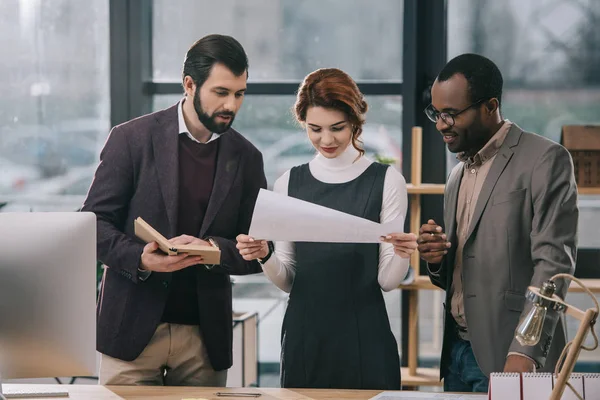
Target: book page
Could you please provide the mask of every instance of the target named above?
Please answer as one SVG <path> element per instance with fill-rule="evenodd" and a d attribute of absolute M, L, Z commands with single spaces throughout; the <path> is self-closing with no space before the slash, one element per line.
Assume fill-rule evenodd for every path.
<path fill-rule="evenodd" d="M 220 257 L 221 253 L 219 249 L 213 246 L 197 245 L 192 244 L 175 246 L 171 245 L 168 240 L 140 217 L 138 217 L 134 222 L 134 230 L 137 237 L 148 243 L 155 241 L 159 246 L 160 250 L 169 255 L 176 255 L 181 253 L 185 253 L 191 255 L 201 255 L 205 264 L 220 264 Z"/>

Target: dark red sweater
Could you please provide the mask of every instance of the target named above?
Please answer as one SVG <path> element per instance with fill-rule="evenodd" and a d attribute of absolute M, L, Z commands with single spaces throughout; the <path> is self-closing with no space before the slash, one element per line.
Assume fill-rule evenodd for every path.
<path fill-rule="evenodd" d="M 179 191 L 178 214 L 177 235 L 185 234 L 192 236 L 198 236 L 206 212 L 213 186 L 216 167 L 219 140 L 214 140 L 205 144 L 198 143 L 192 140 L 185 134 L 179 134 Z M 169 295 L 162 318 L 162 322 L 191 325 L 199 324 L 199 316 L 196 281 L 197 277 L 196 265 L 173 273 Z"/>

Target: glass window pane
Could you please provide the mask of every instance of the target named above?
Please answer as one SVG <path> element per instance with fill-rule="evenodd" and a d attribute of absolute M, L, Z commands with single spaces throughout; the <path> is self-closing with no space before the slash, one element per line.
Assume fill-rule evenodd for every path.
<path fill-rule="evenodd" d="M 191 44 L 206 34 L 215 33 L 231 35 L 240 41 L 245 48 L 250 62 L 250 80 L 301 79 L 310 72 L 321 67 L 339 67 L 357 79 L 402 79 L 402 42 L 403 0 L 381 0 L 370 2 L 359 0 L 219 0 L 180 0 L 175 7 L 169 0 L 153 0 L 153 76 L 155 80 L 180 80 L 183 57 Z"/>
<path fill-rule="evenodd" d="M 597 123 L 600 106 L 600 76 L 597 72 L 600 61 L 600 36 L 595 22 L 600 16 L 600 2 L 592 0 L 571 1 L 567 0 L 540 0 L 525 2 L 514 0 L 503 2 L 464 0 L 450 0 L 448 8 L 448 58 L 467 52 L 475 52 L 487 56 L 499 66 L 504 78 L 504 89 L 502 105 L 503 115 L 528 131 L 532 131 L 559 142 L 562 125 Z M 448 155 L 449 168 L 456 164 L 455 157 Z"/>
<path fill-rule="evenodd" d="M 103 0 L 91 0 L 84 9 L 76 0 L 58 0 L 50 2 L 31 0 L 4 0 L 0 5 L 0 35 L 6 39 L 3 45 L 3 61 L 0 66 L 2 92 L 11 94 L 4 96 L 0 110 L 0 203 L 9 202 L 0 211 L 78 209 L 88 188 L 80 190 L 86 184 L 74 181 L 75 177 L 82 179 L 89 185 L 98 154 L 110 127 L 108 33 L 108 2 Z M 71 188 L 72 183 L 80 186 Z"/>
<path fill-rule="evenodd" d="M 593 0 L 570 1 L 566 0 L 539 0 L 526 2 L 515 0 L 503 2 L 464 0 L 450 0 L 448 10 L 448 59 L 462 53 L 473 52 L 487 56 L 498 65 L 504 76 L 503 114 L 523 128 L 543 135 L 556 141 L 560 140 L 561 126 L 568 124 L 583 124 L 597 122 L 600 108 L 600 76 L 597 69 L 600 64 L 600 35 L 595 23 L 600 17 L 600 2 Z"/>
<path fill-rule="evenodd" d="M 310 161 L 315 156 L 315 151 L 308 139 L 306 133 L 295 121 L 291 110 L 295 100 L 295 96 L 247 96 L 241 109 L 232 126 L 251 141 L 263 154 L 265 167 L 269 188 L 271 188 L 275 180 L 290 168 Z M 402 102 L 401 96 L 373 96 L 365 98 L 369 105 L 367 119 L 362 136 L 366 153 L 371 159 L 375 159 L 376 155 L 392 159 L 396 168 L 401 169 L 401 140 Z M 155 96 L 153 106 L 155 110 L 169 107 L 181 99 L 177 94 L 166 96 Z"/>

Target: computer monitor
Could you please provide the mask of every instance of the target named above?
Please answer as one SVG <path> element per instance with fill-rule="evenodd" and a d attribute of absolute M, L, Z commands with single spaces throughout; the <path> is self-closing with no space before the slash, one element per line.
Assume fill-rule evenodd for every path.
<path fill-rule="evenodd" d="M 0 213 L 0 379 L 84 376 L 93 376 L 96 371 L 96 216 L 92 213 L 74 212 Z M 0 382 L 0 398 L 3 389 Z"/>

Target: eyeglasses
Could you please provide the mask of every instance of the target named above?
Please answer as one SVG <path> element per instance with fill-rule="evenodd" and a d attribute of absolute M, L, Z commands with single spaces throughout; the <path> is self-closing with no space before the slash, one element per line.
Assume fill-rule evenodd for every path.
<path fill-rule="evenodd" d="M 432 104 L 428 105 L 425 109 L 424 112 L 431 121 L 435 123 L 441 118 L 448 126 L 452 127 L 455 123 L 455 118 L 462 113 L 480 104 L 487 99 L 484 98 L 477 101 L 462 110 L 455 113 L 444 112 L 440 112 L 435 109 Z"/>

